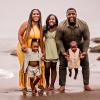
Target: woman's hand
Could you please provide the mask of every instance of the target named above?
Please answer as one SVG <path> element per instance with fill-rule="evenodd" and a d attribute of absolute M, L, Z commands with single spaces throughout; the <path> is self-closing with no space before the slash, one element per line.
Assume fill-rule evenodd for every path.
<path fill-rule="evenodd" d="M 22 45 L 21 49 L 23 52 L 27 52 L 27 49 L 25 45 Z"/>
<path fill-rule="evenodd" d="M 44 55 L 43 57 L 42 55 L 41 60 L 44 61 L 45 59 Z"/>
<path fill-rule="evenodd" d="M 45 58 L 45 53 L 46 52 L 42 53 L 41 61 L 42 59 L 44 62 Z"/>
<path fill-rule="evenodd" d="M 66 52 L 64 52 L 63 55 L 67 60 L 67 56 L 68 56 Z"/>

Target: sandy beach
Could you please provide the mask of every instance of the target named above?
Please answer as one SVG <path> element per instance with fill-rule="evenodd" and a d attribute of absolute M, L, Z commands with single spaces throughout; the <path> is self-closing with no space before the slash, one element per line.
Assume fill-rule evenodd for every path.
<path fill-rule="evenodd" d="M 9 54 L 9 50 L 10 50 L 16 47 L 17 41 L 16 39 L 0 39 L 0 72 L 0 100 L 19 100 L 28 99 L 32 98 L 31 93 L 29 92 L 27 97 L 25 98 L 23 98 L 22 94 L 18 86 L 18 72 L 19 66 L 18 61 L 16 56 L 13 56 Z M 39 100 L 57 100 L 55 99 L 62 100 L 77 100 L 75 99 L 80 100 L 99 100 L 100 98 L 100 61 L 97 61 L 96 59 L 100 54 L 98 53 L 89 53 L 90 69 L 90 85 L 94 90 L 95 91 L 88 92 L 84 92 L 83 87 L 83 82 L 81 70 L 81 67 L 80 67 L 78 76 L 77 80 L 74 80 L 72 75 L 71 79 L 67 74 L 66 83 L 66 93 L 54 93 L 52 92 L 47 95 L 39 96 L 35 96 L 34 99 Z M 58 79 L 59 77 L 57 73 L 57 80 L 56 78 L 55 88 L 58 88 L 59 86 L 59 81 Z M 59 67 L 57 65 L 57 71 Z"/>
<path fill-rule="evenodd" d="M 66 82 L 66 89 L 65 93 L 57 93 L 53 91 L 52 91 L 47 94 L 44 93 L 42 97 L 37 95 L 33 97 L 31 95 L 30 89 L 26 97 L 22 97 L 22 92 L 18 86 L 18 77 L 19 65 L 18 60 L 16 56 L 10 55 L 10 51 L 15 50 L 15 49 L 17 45 L 18 32 L 20 25 L 24 22 L 28 20 L 29 16 L 30 13 L 32 9 L 39 9 L 41 12 L 42 21 L 42 25 L 43 25 L 47 24 L 45 22 L 48 15 L 52 13 L 53 14 L 57 16 L 59 23 L 64 20 L 66 19 L 66 13 L 67 9 L 71 7 L 76 9 L 77 11 L 77 17 L 87 22 L 89 29 L 91 38 L 94 37 L 100 37 L 100 22 L 99 17 L 100 19 L 100 13 L 96 10 L 100 9 L 100 0 L 0 0 L 0 13 L 1 11 L 0 18 L 0 67 L 0 100 L 32 100 L 30 99 L 37 100 L 100 100 L 100 61 L 96 60 L 99 56 L 100 58 L 100 53 L 90 53 L 89 51 L 90 71 L 90 85 L 93 89 L 95 91 L 88 92 L 84 91 L 83 86 L 83 80 L 82 76 L 81 67 L 80 67 L 78 76 L 76 81 L 73 79 L 74 75 L 74 71 L 71 78 L 70 78 L 67 73 Z M 56 90 L 59 86 L 59 74 L 58 76 L 59 68 L 59 64 L 58 62 L 57 69 L 57 77 L 55 85 Z M 91 41 L 90 46 L 91 47 L 98 45 L 92 42 Z"/>

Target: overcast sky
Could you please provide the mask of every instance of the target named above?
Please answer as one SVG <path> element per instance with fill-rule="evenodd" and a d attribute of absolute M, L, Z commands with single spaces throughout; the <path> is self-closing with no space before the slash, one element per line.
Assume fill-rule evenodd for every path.
<path fill-rule="evenodd" d="M 33 8 L 39 8 L 42 13 L 42 22 L 44 26 L 46 18 L 49 14 L 53 13 L 58 17 L 59 21 L 59 22 L 64 20 L 66 18 L 65 14 L 66 10 L 70 7 L 74 7 L 77 11 L 78 15 L 78 18 L 85 20 L 88 24 L 90 29 L 91 35 L 91 37 L 95 36 L 100 36 L 100 10 L 99 12 L 100 6 L 100 0 L 0 0 L 0 38 L 16 38 L 17 40 L 18 33 L 18 29 L 23 22 L 24 21 L 28 19 L 30 12 Z"/>

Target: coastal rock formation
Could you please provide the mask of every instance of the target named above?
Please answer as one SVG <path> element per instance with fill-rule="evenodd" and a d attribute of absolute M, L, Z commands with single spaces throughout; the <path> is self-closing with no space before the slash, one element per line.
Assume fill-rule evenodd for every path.
<path fill-rule="evenodd" d="M 100 44 L 99 45 L 92 47 L 90 47 L 90 52 L 96 53 L 100 53 Z M 100 43 L 100 38 L 100 37 L 95 37 L 97 38 L 93 38 L 90 40 L 96 43 Z M 100 56 L 96 59 L 100 61 Z"/>
<path fill-rule="evenodd" d="M 99 60 L 100 60 L 100 56 L 96 59 Z"/>
<path fill-rule="evenodd" d="M 90 52 L 93 52 L 100 53 L 100 44 L 99 45 L 92 47 L 90 47 Z M 94 38 L 93 38 L 90 40 L 96 43 L 100 43 L 100 38 L 100 37 L 96 37 Z"/>
<path fill-rule="evenodd" d="M 10 53 L 10 55 L 17 56 L 17 50 L 15 49 L 13 49 L 9 51 Z"/>
<path fill-rule="evenodd" d="M 93 52 L 100 53 L 100 45 L 96 45 L 98 46 L 90 47 L 90 52 Z"/>
<path fill-rule="evenodd" d="M 100 43 L 100 37 L 94 37 L 96 38 L 93 38 L 90 40 L 96 43 Z"/>

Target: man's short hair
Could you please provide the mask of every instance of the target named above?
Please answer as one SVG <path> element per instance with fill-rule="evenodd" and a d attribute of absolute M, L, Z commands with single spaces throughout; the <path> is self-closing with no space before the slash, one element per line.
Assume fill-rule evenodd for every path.
<path fill-rule="evenodd" d="M 66 12 L 66 13 L 70 10 L 74 10 L 76 13 L 76 9 L 74 8 L 68 8 Z"/>

